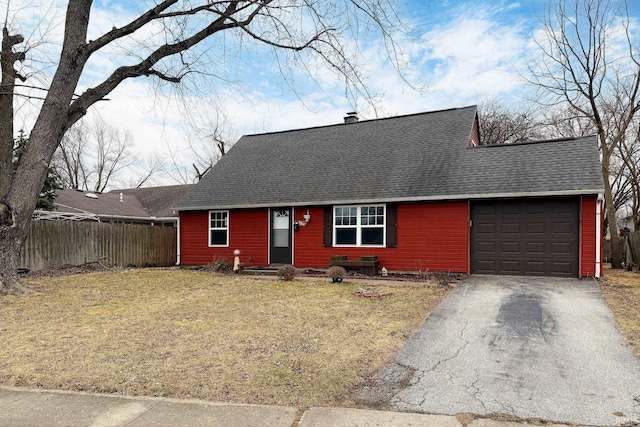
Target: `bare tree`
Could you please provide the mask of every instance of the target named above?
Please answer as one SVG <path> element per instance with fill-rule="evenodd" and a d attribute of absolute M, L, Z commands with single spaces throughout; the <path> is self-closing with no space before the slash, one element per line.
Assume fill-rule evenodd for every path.
<path fill-rule="evenodd" d="M 63 188 L 84 189 L 85 178 L 88 173 L 84 170 L 85 164 L 84 158 L 87 152 L 87 147 L 89 143 L 88 130 L 85 122 L 79 121 L 68 130 L 63 137 L 61 142 L 52 159 L 52 165 L 60 177 Z"/>
<path fill-rule="evenodd" d="M 155 177 L 160 174 L 162 167 L 160 158 L 156 155 L 153 155 L 143 161 L 141 166 L 134 169 L 138 170 L 132 174 L 124 186 L 124 188 L 139 188 L 145 186 L 150 186 L 154 185 Z"/>
<path fill-rule="evenodd" d="M 96 116 L 89 122 L 81 120 L 74 124 L 64 136 L 52 160 L 52 165 L 61 178 L 64 187 L 99 192 L 104 192 L 122 170 L 131 167 L 137 162 L 137 158 L 131 151 L 134 142 L 131 133 L 127 130 L 120 130 L 108 124 L 101 117 Z"/>
<path fill-rule="evenodd" d="M 223 105 L 219 103 L 212 104 L 212 110 L 208 114 L 190 115 L 190 126 L 194 135 L 195 142 L 191 140 L 189 144 L 190 158 L 195 160 L 191 163 L 195 173 L 193 181 L 197 182 L 225 155 L 228 150 L 238 138 L 233 128 L 233 124 L 225 110 Z"/>
<path fill-rule="evenodd" d="M 575 109 L 570 105 L 565 104 L 555 108 L 547 109 L 540 120 L 542 124 L 540 131 L 544 134 L 545 138 L 565 138 L 584 137 L 597 134 L 597 131 L 591 119 L 585 116 Z"/>
<path fill-rule="evenodd" d="M 640 231 L 640 125 L 637 119 L 635 125 L 628 137 L 621 141 L 617 154 L 620 172 L 620 175 L 624 180 L 625 193 L 627 196 L 623 203 L 620 204 L 619 209 L 625 206 L 629 208 L 629 212 L 633 222 L 634 230 Z"/>
<path fill-rule="evenodd" d="M 95 142 L 95 168 L 86 175 L 85 182 L 92 182 L 93 190 L 99 192 L 103 192 L 107 187 L 116 174 L 124 168 L 131 166 L 136 161 L 129 149 L 133 144 L 133 138 L 131 134 L 128 130 L 121 131 L 107 124 L 101 119 L 96 122 L 92 128 L 92 136 Z"/>
<path fill-rule="evenodd" d="M 166 143 L 166 150 L 168 157 L 164 164 L 164 172 L 173 180 L 182 184 L 188 184 L 198 182 L 226 153 L 239 137 L 234 128 L 234 124 L 224 105 L 214 95 L 207 98 L 207 103 L 210 108 L 205 110 L 200 107 L 202 100 L 185 97 L 181 98 L 179 106 L 183 109 L 185 121 L 183 129 L 189 145 L 185 148 L 181 149 Z"/>
<path fill-rule="evenodd" d="M 402 29 L 394 0 L 236 0 L 220 1 L 198 0 L 160 0 L 127 22 L 117 22 L 103 33 L 87 37 L 93 1 L 89 0 L 68 0 L 66 10 L 60 55 L 48 84 L 24 153 L 14 172 L 11 167 L 11 152 L 13 147 L 14 96 L 16 92 L 16 80 L 24 77 L 15 70 L 19 62 L 27 59 L 21 45 L 23 37 L 4 28 L 1 54 L 2 76 L 0 92 L 0 294 L 26 291 L 17 276 L 19 253 L 28 233 L 30 220 L 51 159 L 67 130 L 84 115 L 91 106 L 103 99 L 128 78 L 148 77 L 175 84 L 180 83 L 187 76 L 198 71 L 214 77 L 217 71 L 223 73 L 224 62 L 210 63 L 207 68 L 197 68 L 205 52 L 223 52 L 227 40 L 237 39 L 240 47 L 248 45 L 267 47 L 277 59 L 287 66 L 297 65 L 307 69 L 313 64 L 323 63 L 346 79 L 349 88 L 358 88 L 370 98 L 351 52 L 357 52 L 361 32 L 374 30 L 384 41 L 392 60 L 401 57 L 391 36 Z M 87 62 L 101 53 L 109 55 L 119 47 L 130 54 L 125 62 L 124 56 L 117 56 L 116 65 L 88 87 L 79 86 L 80 79 L 86 76 Z M 135 8 L 144 3 L 133 2 L 131 7 Z"/>
<path fill-rule="evenodd" d="M 535 117 L 535 112 L 532 107 L 518 108 L 507 108 L 499 104 L 496 99 L 486 99 L 480 103 L 478 116 L 480 131 L 481 145 L 490 145 L 516 143 L 540 139 L 540 125 Z"/>
<path fill-rule="evenodd" d="M 583 137 L 597 134 L 597 130 L 592 120 L 581 113 L 570 105 L 566 104 L 556 108 L 552 108 L 546 111 L 541 120 L 543 124 L 541 131 L 545 136 L 545 138 L 566 138 Z M 610 162 L 609 173 L 613 203 L 616 213 L 629 202 L 632 196 L 631 190 L 628 184 L 628 180 L 626 175 L 627 169 L 624 163 L 620 151 L 623 145 L 619 145 L 612 153 Z M 617 113 L 612 113 L 607 106 L 603 111 L 607 112 L 603 116 L 607 128 L 616 127 L 616 121 Z M 609 224 L 608 219 L 605 214 L 604 221 L 605 229 L 607 229 Z"/>
<path fill-rule="evenodd" d="M 611 161 L 615 151 L 625 137 L 628 128 L 640 108 L 640 63 L 638 59 L 638 45 L 632 40 L 626 3 L 607 0 L 562 0 L 548 12 L 544 22 L 544 35 L 536 40 L 540 55 L 538 62 L 530 66 L 531 82 L 537 85 L 549 104 L 566 104 L 590 120 L 597 134 L 602 156 L 602 170 L 607 221 L 611 228 L 612 254 L 612 266 L 618 269 L 621 265 L 621 255 L 616 227 L 616 211 L 611 177 L 612 167 Z"/>

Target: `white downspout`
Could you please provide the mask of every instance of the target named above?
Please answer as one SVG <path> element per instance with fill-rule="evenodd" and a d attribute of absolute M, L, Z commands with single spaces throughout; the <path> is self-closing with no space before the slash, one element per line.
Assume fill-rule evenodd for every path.
<path fill-rule="evenodd" d="M 601 277 L 601 273 L 602 247 L 601 224 L 602 206 L 603 195 L 599 194 L 597 198 L 596 207 L 596 225 L 595 229 L 596 239 L 596 248 L 595 273 L 595 277 Z"/>
<path fill-rule="evenodd" d="M 295 265 L 295 258 L 294 260 L 295 254 L 294 246 L 295 234 L 294 230 L 295 218 L 295 207 L 292 207 L 291 210 L 290 232 L 291 234 L 291 265 Z"/>
<path fill-rule="evenodd" d="M 180 234 L 181 227 L 179 214 L 178 212 L 176 227 L 177 225 L 177 241 L 176 264 L 174 265 L 179 266 L 180 264 L 180 240 L 181 232 Z"/>

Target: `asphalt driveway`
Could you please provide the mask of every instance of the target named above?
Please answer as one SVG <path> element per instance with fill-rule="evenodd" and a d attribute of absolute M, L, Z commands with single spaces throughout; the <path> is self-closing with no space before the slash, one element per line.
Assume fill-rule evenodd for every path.
<path fill-rule="evenodd" d="M 618 330 L 594 280 L 484 276 L 472 276 L 462 282 L 436 309 L 396 356 L 396 362 L 413 373 L 407 387 L 396 391 L 389 403 L 394 410 L 452 415 L 465 412 L 478 414 L 507 413 L 523 418 L 539 418 L 557 421 L 603 426 L 640 423 L 640 360 L 636 358 Z"/>

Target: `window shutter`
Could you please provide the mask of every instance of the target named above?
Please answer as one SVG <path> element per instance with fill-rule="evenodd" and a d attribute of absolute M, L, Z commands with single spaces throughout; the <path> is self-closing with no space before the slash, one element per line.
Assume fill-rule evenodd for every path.
<path fill-rule="evenodd" d="M 323 246 L 326 247 L 332 247 L 333 233 L 333 206 L 324 206 L 324 228 L 323 233 L 324 231 Z"/>
<path fill-rule="evenodd" d="M 386 248 L 393 248 L 397 247 L 397 204 L 386 204 Z"/>

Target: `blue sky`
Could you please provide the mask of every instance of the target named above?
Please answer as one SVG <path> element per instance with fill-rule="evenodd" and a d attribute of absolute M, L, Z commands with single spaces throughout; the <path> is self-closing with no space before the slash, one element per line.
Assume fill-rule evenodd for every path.
<path fill-rule="evenodd" d="M 239 51 L 230 38 L 218 40 L 220 48 L 202 52 L 211 63 L 209 70 L 214 76 L 197 80 L 198 92 L 188 85 L 179 98 L 166 88 L 158 92 L 152 80 L 138 79 L 126 82 L 109 96 L 109 101 L 100 103 L 93 109 L 110 124 L 128 129 L 133 135 L 139 155 L 166 157 L 171 149 L 175 158 L 188 165 L 192 162 L 187 145 L 203 145 L 203 131 L 216 120 L 213 110 L 219 110 L 223 116 L 230 139 L 234 140 L 243 134 L 275 131 L 339 123 L 347 112 L 356 109 L 362 119 L 404 114 L 475 104 L 490 96 L 507 105 L 518 105 L 534 95 L 532 88 L 523 81 L 521 74 L 536 57 L 532 37 L 539 29 L 548 4 L 547 0 L 496 1 L 401 0 L 401 15 L 409 25 L 410 36 L 397 36 L 398 44 L 405 52 L 407 63 L 403 70 L 414 86 L 408 84 L 395 72 L 385 55 L 379 39 L 363 39 L 358 60 L 365 75 L 368 89 L 375 97 L 375 108 L 361 95 L 350 99 L 346 98 L 344 81 L 320 67 L 314 79 L 292 67 L 287 80 L 283 79 L 279 66 L 267 49 L 259 48 Z M 28 26 L 28 22 L 47 23 L 47 43 L 37 50 L 42 57 L 55 58 L 62 26 L 58 24 L 64 13 L 65 1 L 11 0 L 12 25 Z M 94 1 L 90 36 L 119 23 L 130 12 L 131 2 L 112 0 Z M 83 83 L 89 86 L 122 59 L 104 55 L 93 59 Z M 33 108 L 24 105 L 17 114 L 26 130 L 33 119 Z M 635 24 L 640 17 L 640 1 L 629 0 L 629 9 Z M 32 30 L 30 37 L 34 40 L 41 36 L 41 31 Z M 46 71 L 37 78 L 46 83 Z M 0 2 L 5 10 L 7 0 Z"/>

